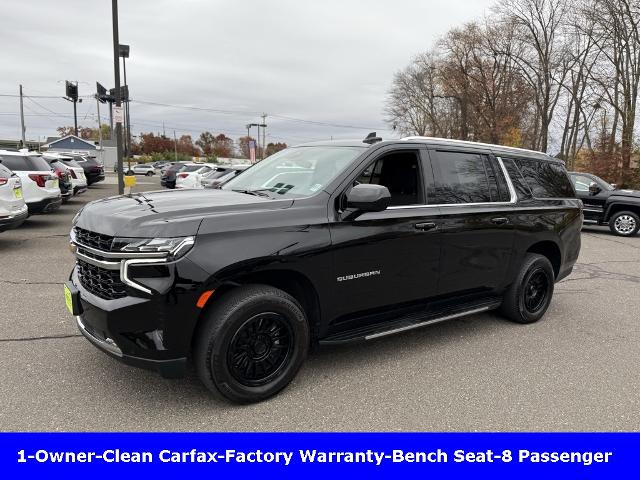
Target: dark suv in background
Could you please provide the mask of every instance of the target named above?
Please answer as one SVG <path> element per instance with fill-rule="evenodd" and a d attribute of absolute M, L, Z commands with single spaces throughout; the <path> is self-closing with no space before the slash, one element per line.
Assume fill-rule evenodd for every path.
<path fill-rule="evenodd" d="M 95 157 L 83 156 L 72 153 L 62 153 L 72 158 L 77 164 L 83 168 L 88 186 L 104 180 L 105 178 L 104 167 Z"/>
<path fill-rule="evenodd" d="M 78 261 L 65 288 L 67 303 L 83 335 L 98 348 L 129 364 L 157 370 L 166 377 L 182 376 L 190 357 L 202 381 L 213 392 L 236 402 L 254 402 L 270 397 L 290 383 L 313 345 L 364 341 L 497 308 L 507 319 L 524 324 L 541 320 L 551 301 L 555 283 L 570 274 L 579 254 L 582 210 L 562 163 L 538 152 L 475 143 L 418 137 L 386 142 L 372 135 L 363 141 L 314 143 L 286 149 L 256 164 L 218 189 L 148 192 L 104 199 L 86 205 L 74 220 L 70 239 Z"/>
<path fill-rule="evenodd" d="M 571 172 L 570 175 L 578 197 L 584 204 L 584 222 L 601 225 L 608 225 L 612 233 L 621 236 L 635 236 L 640 229 L 640 191 L 624 189 L 620 189 L 598 177 L 589 173 Z"/>

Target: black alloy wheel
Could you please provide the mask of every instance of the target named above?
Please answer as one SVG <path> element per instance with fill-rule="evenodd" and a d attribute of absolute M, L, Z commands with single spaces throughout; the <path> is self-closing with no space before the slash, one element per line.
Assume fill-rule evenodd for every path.
<path fill-rule="evenodd" d="M 529 313 L 535 314 L 545 303 L 548 292 L 548 287 L 549 281 L 545 272 L 540 268 L 531 273 L 524 288 L 523 297 L 524 306 Z"/>
<path fill-rule="evenodd" d="M 548 258 L 539 254 L 527 253 L 520 270 L 507 290 L 504 294 L 500 311 L 506 318 L 514 322 L 523 324 L 534 323 L 542 318 L 549 306 L 553 296 L 555 277 L 553 268 Z"/>
<path fill-rule="evenodd" d="M 284 388 L 293 380 L 307 355 L 310 342 L 309 324 L 304 310 L 295 298 L 280 289 L 266 285 L 253 284 L 241 286 L 223 294 L 218 298 L 213 295 L 194 335 L 193 360 L 199 377 L 208 389 L 215 395 L 237 403 L 248 403 L 262 401 L 274 395 Z"/>
<path fill-rule="evenodd" d="M 232 375 L 239 383 L 249 386 L 259 386 L 268 383 L 272 378 L 276 377 L 291 355 L 293 344 L 293 336 L 290 326 L 284 319 L 282 315 L 272 312 L 267 312 L 250 317 L 236 332 L 231 341 L 228 351 L 227 361 Z"/>

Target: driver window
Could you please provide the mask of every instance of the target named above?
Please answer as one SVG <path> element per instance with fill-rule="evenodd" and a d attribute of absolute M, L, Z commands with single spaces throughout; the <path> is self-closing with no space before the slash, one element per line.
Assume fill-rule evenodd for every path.
<path fill-rule="evenodd" d="M 575 190 L 583 192 L 589 192 L 589 186 L 594 180 L 588 177 L 580 175 L 575 175 L 573 178 L 574 186 Z"/>
<path fill-rule="evenodd" d="M 368 165 L 357 179 L 358 183 L 382 185 L 388 188 L 391 195 L 390 206 L 420 205 L 424 204 L 423 184 L 419 166 L 419 156 L 417 151 L 400 151 L 386 154 Z"/>

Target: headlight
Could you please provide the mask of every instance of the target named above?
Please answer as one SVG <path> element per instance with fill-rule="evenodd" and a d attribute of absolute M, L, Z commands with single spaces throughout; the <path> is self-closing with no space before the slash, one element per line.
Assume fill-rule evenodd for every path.
<path fill-rule="evenodd" d="M 119 249 L 124 252 L 141 253 L 167 253 L 172 259 L 176 259 L 185 255 L 192 247 L 195 242 L 194 237 L 188 237 L 161 238 L 143 239 L 121 239 L 129 242 Z"/>

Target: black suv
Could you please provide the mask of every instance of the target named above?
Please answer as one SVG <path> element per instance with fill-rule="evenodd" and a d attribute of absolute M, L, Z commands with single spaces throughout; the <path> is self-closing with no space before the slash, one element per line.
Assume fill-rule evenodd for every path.
<path fill-rule="evenodd" d="M 621 236 L 632 236 L 637 234 L 640 229 L 640 191 L 620 189 L 613 185 L 594 175 L 580 172 L 570 172 L 570 176 L 577 194 L 578 198 L 582 200 L 584 207 L 584 223 L 594 223 L 600 225 L 608 225 L 612 233 Z"/>
<path fill-rule="evenodd" d="M 363 142 L 324 142 L 289 148 L 269 157 L 218 189 L 152 192 L 108 198 L 90 203 L 75 217 L 70 239 L 78 261 L 65 288 L 67 303 L 83 335 L 99 348 L 126 363 L 157 370 L 166 377 L 182 376 L 190 356 L 202 381 L 212 391 L 236 402 L 259 401 L 277 393 L 293 379 L 311 346 L 368 340 L 434 323 L 495 309 L 518 324 L 539 321 L 551 302 L 555 282 L 569 275 L 579 254 L 582 210 L 562 163 L 538 152 L 473 143 L 416 137 L 384 142 L 374 136 Z"/>
<path fill-rule="evenodd" d="M 83 168 L 87 182 L 88 187 L 89 186 L 98 182 L 105 180 L 104 166 L 93 157 L 79 155 L 71 153 L 63 153 L 63 155 L 69 155 L 79 166 Z"/>

